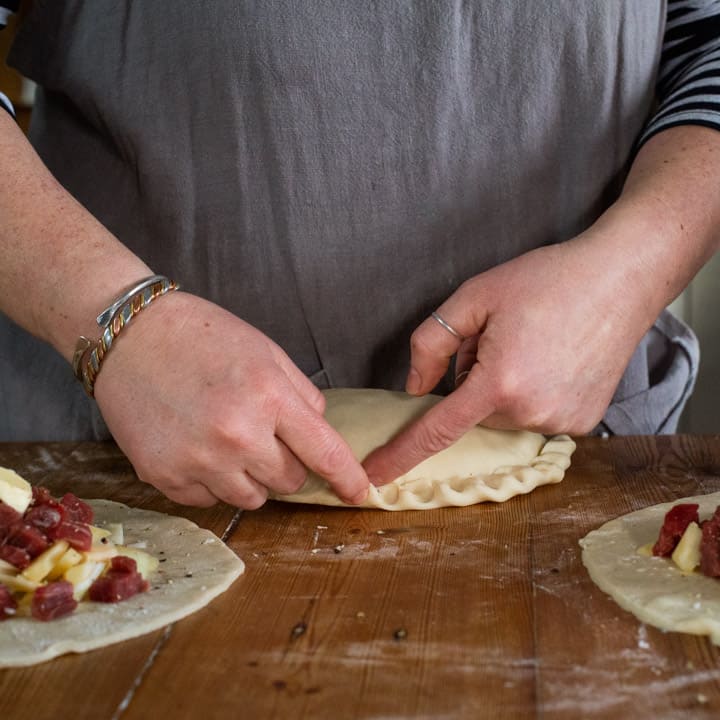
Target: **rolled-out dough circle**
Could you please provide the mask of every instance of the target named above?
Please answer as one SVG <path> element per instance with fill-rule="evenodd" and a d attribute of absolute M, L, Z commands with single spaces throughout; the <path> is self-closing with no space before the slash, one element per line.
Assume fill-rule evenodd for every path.
<path fill-rule="evenodd" d="M 94 524 L 102 528 L 108 523 L 122 523 L 126 544 L 140 543 L 143 550 L 164 561 L 150 578 L 150 589 L 119 603 L 82 602 L 73 614 L 48 622 L 42 622 L 29 617 L 18 617 L 0 621 L 0 668 L 32 665 L 71 652 L 83 652 L 146 634 L 184 617 L 203 607 L 225 590 L 245 570 L 242 560 L 209 530 L 202 529 L 189 520 L 152 511 L 133 508 L 108 500 L 88 500 L 94 511 Z"/>
<path fill-rule="evenodd" d="M 713 644 L 720 644 L 720 579 L 709 578 L 698 572 L 686 574 L 679 569 L 670 558 L 650 557 L 638 553 L 638 548 L 656 541 L 665 515 L 670 508 L 681 503 L 698 503 L 701 521 L 712 515 L 720 502 L 720 492 L 711 494 L 686 498 L 645 508 L 609 521 L 580 540 L 582 560 L 594 582 L 623 608 L 632 613 L 641 621 L 664 630 L 709 636 Z"/>

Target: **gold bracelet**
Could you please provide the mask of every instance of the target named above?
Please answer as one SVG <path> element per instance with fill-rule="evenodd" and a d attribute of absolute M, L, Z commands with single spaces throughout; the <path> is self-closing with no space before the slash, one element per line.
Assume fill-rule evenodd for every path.
<path fill-rule="evenodd" d="M 82 383 L 87 395 L 94 398 L 94 385 L 105 357 L 119 333 L 137 314 L 159 297 L 179 288 L 178 284 L 163 276 L 152 276 L 137 285 L 99 315 L 97 320 L 102 330 L 101 337 L 94 343 L 82 335 L 78 340 L 73 358 L 73 369 L 76 376 Z"/>

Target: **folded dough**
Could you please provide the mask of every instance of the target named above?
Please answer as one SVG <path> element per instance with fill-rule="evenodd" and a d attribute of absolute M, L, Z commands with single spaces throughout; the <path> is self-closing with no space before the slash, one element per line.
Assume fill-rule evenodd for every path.
<path fill-rule="evenodd" d="M 371 487 L 369 495 L 363 506 L 388 510 L 427 509 L 448 506 L 464 506 L 488 500 L 502 502 L 516 495 L 529 492 L 540 485 L 561 482 L 576 444 L 567 436 L 558 436 L 549 440 L 537 433 L 518 431 L 500 431 L 477 426 L 450 447 L 424 461 L 390 484 L 380 487 Z M 401 430 L 443 398 L 432 395 L 417 397 L 400 392 L 371 389 L 335 389 L 323 391 L 327 401 L 325 418 L 346 440 L 358 459 L 362 461 L 371 451 L 387 442 Z M 345 506 L 320 476 L 310 472 L 304 486 L 296 493 L 288 495 L 271 495 L 275 499 L 291 502 Z"/>

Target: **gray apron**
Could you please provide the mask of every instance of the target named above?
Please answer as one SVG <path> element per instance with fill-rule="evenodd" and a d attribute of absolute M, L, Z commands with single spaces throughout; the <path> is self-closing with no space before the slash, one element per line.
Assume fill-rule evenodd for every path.
<path fill-rule="evenodd" d="M 266 333 L 320 386 L 402 387 L 408 363 L 409 333 L 466 279 L 533 248 L 569 239 L 586 228 L 618 195 L 635 141 L 650 111 L 665 19 L 664 2 L 481 0 L 470 1 L 334 0 L 202 1 L 36 0 L 11 52 L 10 62 L 40 85 L 30 137 L 49 168 L 75 196 L 150 267 L 181 282 L 185 289 L 222 305 Z M 94 404 L 85 397 L 66 363 L 54 352 L 0 316 L 0 439 L 106 438 L 107 431 Z M 694 378 L 697 344 L 685 327 L 666 319 L 656 327 L 636 354 L 602 427 L 617 433 L 671 431 Z"/>

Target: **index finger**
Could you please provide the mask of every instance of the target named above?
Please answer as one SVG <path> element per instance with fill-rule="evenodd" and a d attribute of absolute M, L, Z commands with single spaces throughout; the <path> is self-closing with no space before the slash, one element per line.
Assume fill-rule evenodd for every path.
<path fill-rule="evenodd" d="M 340 499 L 351 504 L 361 503 L 367 497 L 369 482 L 365 471 L 342 436 L 319 414 L 302 400 L 298 399 L 300 401 L 289 404 L 288 411 L 279 418 L 276 429 L 276 434 L 305 466 L 327 480 L 330 486 Z"/>
<path fill-rule="evenodd" d="M 365 460 L 363 464 L 369 479 L 375 485 L 383 485 L 404 474 L 427 458 L 448 447 L 458 440 L 469 430 L 494 411 L 494 401 L 489 391 L 478 382 L 480 368 L 476 365 L 461 385 L 385 445 L 373 451 Z"/>

